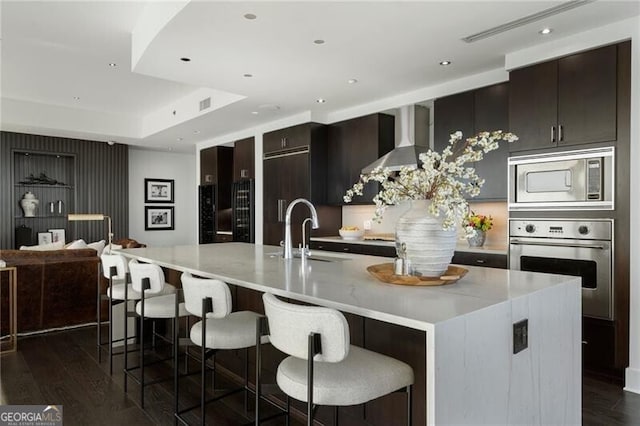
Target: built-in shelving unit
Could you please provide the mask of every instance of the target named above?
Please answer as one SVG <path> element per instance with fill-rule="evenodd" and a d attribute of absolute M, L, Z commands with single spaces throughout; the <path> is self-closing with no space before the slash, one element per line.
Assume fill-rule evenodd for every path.
<path fill-rule="evenodd" d="M 12 166 L 14 212 L 13 217 L 15 228 L 30 228 L 22 236 L 28 240 L 15 241 L 17 245 L 38 244 L 38 233 L 47 232 L 51 229 L 64 229 L 69 236 L 67 213 L 75 211 L 76 191 L 76 160 L 75 155 L 71 154 L 14 150 Z M 35 212 L 35 216 L 26 217 L 19 203 L 26 192 L 31 192 L 39 202 Z M 51 183 L 28 183 L 38 179 Z"/>

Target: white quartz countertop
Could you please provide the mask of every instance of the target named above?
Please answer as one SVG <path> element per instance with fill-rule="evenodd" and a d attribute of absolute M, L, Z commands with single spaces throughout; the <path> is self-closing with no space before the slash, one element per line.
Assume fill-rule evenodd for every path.
<path fill-rule="evenodd" d="M 300 259 L 285 260 L 276 255 L 282 251 L 280 247 L 238 243 L 201 245 L 166 247 L 153 247 L 119 250 L 125 256 L 148 262 L 153 262 L 172 269 L 191 272 L 201 276 L 220 279 L 230 283 L 262 292 L 268 292 L 281 296 L 337 309 L 358 315 L 421 330 L 430 330 L 436 324 L 550 287 L 574 280 L 579 287 L 579 279 L 575 277 L 467 266 L 469 273 L 458 282 L 442 286 L 424 287 L 402 286 L 380 282 L 366 271 L 367 266 L 392 260 L 379 257 L 318 251 L 318 255 L 340 259 L 332 262 L 308 260 L 303 263 Z"/>
<path fill-rule="evenodd" d="M 352 244 L 369 245 L 378 246 L 395 247 L 395 242 L 391 241 L 372 240 L 356 239 L 357 240 L 344 239 L 339 236 L 330 236 L 326 237 L 311 237 L 311 241 Z M 456 251 L 461 252 L 483 253 L 488 254 L 508 255 L 508 249 L 507 245 L 486 245 L 482 247 L 470 247 L 466 241 L 460 241 L 456 246 Z"/>

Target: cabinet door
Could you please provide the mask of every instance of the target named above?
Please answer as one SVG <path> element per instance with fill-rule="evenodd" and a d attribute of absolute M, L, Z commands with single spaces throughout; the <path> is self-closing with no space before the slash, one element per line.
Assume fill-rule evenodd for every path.
<path fill-rule="evenodd" d="M 277 245 L 283 238 L 285 212 L 289 203 L 297 198 L 309 198 L 309 154 L 299 154 L 294 155 L 272 158 L 264 161 L 264 244 Z M 301 225 L 303 220 L 311 214 L 303 207 L 297 207 L 292 214 L 291 226 L 294 248 L 301 240 Z"/>
<path fill-rule="evenodd" d="M 509 145 L 510 152 L 555 147 L 557 134 L 552 134 L 552 129 L 557 125 L 557 61 L 552 61 L 512 71 L 509 76 L 509 129 L 519 137 L 518 141 Z"/>
<path fill-rule="evenodd" d="M 393 141 L 394 117 L 381 114 L 373 114 L 333 124 L 328 128 L 328 148 L 329 152 L 327 200 L 328 204 L 344 204 L 343 197 L 346 191 L 359 180 L 362 168 L 376 160 L 393 149 Z M 358 196 L 353 198 L 352 204 L 371 204 L 373 198 L 379 189 L 379 184 L 370 183 L 363 189 L 363 196 Z"/>
<path fill-rule="evenodd" d="M 617 46 L 613 45 L 569 56 L 558 60 L 558 125 L 561 131 L 558 136 L 558 145 L 581 144 L 585 143 L 615 141 L 617 137 L 616 133 L 617 99 L 616 92 L 617 70 Z"/>
<path fill-rule="evenodd" d="M 237 181 L 241 179 L 253 179 L 255 176 L 255 169 L 254 138 L 248 138 L 242 140 L 236 141 L 234 145 L 233 168 L 233 180 Z"/>
<path fill-rule="evenodd" d="M 509 83 L 503 83 L 479 89 L 474 92 L 474 121 L 475 133 L 485 131 L 500 130 L 507 131 L 509 123 L 508 116 L 508 99 Z M 486 181 L 479 195 L 475 200 L 506 200 L 508 192 L 507 187 L 507 180 L 508 174 L 507 163 L 509 147 L 507 142 L 500 142 L 499 148 L 486 154 L 482 161 L 475 163 L 476 173 Z"/>
<path fill-rule="evenodd" d="M 434 103 L 434 148 L 437 152 L 441 152 L 448 144 L 450 135 L 456 131 L 462 131 L 464 138 L 473 136 L 474 132 L 474 93 L 470 91 L 437 99 Z"/>
<path fill-rule="evenodd" d="M 311 136 L 310 133 L 310 124 L 307 123 L 302 124 L 264 134 L 263 139 L 263 152 L 266 153 L 283 150 L 309 145 Z"/>

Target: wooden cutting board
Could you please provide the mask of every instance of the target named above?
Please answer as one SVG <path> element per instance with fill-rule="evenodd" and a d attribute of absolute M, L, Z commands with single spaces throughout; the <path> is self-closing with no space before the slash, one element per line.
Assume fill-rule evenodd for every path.
<path fill-rule="evenodd" d="M 394 275 L 393 263 L 385 263 L 368 266 L 366 270 L 379 280 L 387 283 L 412 286 L 435 286 L 454 283 L 463 277 L 469 270 L 458 266 L 449 265 L 446 273 L 439 277 L 423 277 L 407 275 Z"/>

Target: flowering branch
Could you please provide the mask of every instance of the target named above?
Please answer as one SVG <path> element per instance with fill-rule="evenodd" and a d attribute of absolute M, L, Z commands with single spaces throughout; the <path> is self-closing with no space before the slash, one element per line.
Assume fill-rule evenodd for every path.
<path fill-rule="evenodd" d="M 482 132 L 475 136 L 464 140 L 459 130 L 450 136 L 449 144 L 441 154 L 430 150 L 419 155 L 422 164 L 420 168 L 402 167 L 397 176 L 387 168 L 378 167 L 368 174 L 361 175 L 359 181 L 344 195 L 344 201 L 350 203 L 355 195 L 362 195 L 364 186 L 369 182 L 379 182 L 383 189 L 372 198 L 376 206 L 375 220 L 380 222 L 386 208 L 406 200 L 417 200 L 424 199 L 433 200 L 429 207 L 429 213 L 437 217 L 444 213 L 443 229 L 452 229 L 455 223 L 468 213 L 468 204 L 464 195 L 472 197 L 478 196 L 485 181 L 476 174 L 474 167 L 465 167 L 465 164 L 482 160 L 485 154 L 498 148 L 498 142 L 502 140 L 509 142 L 519 140 L 515 134 L 498 131 Z"/>

